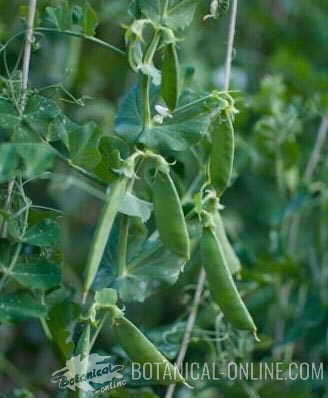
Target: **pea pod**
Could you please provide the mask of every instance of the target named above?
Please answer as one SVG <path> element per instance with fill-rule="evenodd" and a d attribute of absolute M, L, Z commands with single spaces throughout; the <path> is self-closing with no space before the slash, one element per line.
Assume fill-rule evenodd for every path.
<path fill-rule="evenodd" d="M 207 273 L 210 292 L 214 300 L 219 306 L 227 320 L 235 327 L 242 330 L 250 330 L 256 338 L 256 331 L 257 329 L 252 318 L 245 305 L 238 291 L 226 262 L 221 244 L 217 240 L 213 226 L 204 225 L 201 240 L 201 254 L 203 266 L 204 266 Z"/>
<path fill-rule="evenodd" d="M 162 69 L 161 92 L 164 100 L 170 110 L 173 111 L 176 107 L 178 99 L 179 73 L 179 65 L 178 58 L 175 45 L 171 43 L 166 46 L 163 58 L 162 65 Z"/>
<path fill-rule="evenodd" d="M 170 363 L 157 349 L 153 344 L 133 323 L 123 316 L 115 319 L 114 322 L 114 331 L 120 344 L 131 360 L 141 365 L 147 364 L 147 372 L 151 372 L 151 374 L 147 375 L 155 381 L 165 385 L 179 383 L 185 383 L 185 380 L 179 371 L 177 367 Z"/>
<path fill-rule="evenodd" d="M 86 273 L 86 277 L 84 285 L 84 300 L 87 295 L 96 275 L 107 243 L 112 227 L 120 205 L 122 197 L 125 191 L 127 183 L 127 178 L 123 177 L 113 184 L 113 187 L 107 196 L 100 218 L 100 220 L 97 226 L 90 249 L 89 255 L 87 260 Z"/>
<path fill-rule="evenodd" d="M 234 157 L 234 128 L 231 119 L 227 114 L 227 119 L 220 123 L 216 123 L 212 131 L 212 142 L 209 166 L 209 178 L 211 183 L 219 196 L 221 196 L 230 183 L 232 173 Z"/>
<path fill-rule="evenodd" d="M 190 256 L 190 241 L 184 216 L 180 200 L 175 186 L 168 172 L 164 172 L 158 169 L 153 186 L 153 197 L 155 217 L 160 237 L 165 246 L 174 253 L 183 258 L 188 260 Z"/>
<path fill-rule="evenodd" d="M 214 215 L 215 231 L 217 238 L 221 245 L 226 261 L 231 273 L 234 274 L 241 270 L 241 266 L 240 261 L 235 252 L 227 236 L 222 218 L 219 212 L 217 210 Z"/>

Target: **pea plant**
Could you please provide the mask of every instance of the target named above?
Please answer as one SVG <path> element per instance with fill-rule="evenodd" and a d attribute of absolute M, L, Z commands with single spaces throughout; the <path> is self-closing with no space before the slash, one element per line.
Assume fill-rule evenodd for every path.
<path fill-rule="evenodd" d="M 0 245 L 0 323 L 7 324 L 22 322 L 32 318 L 38 320 L 46 337 L 62 362 L 77 355 L 88 359 L 101 333 L 113 336 L 112 348 L 101 347 L 101 351 L 111 353 L 116 362 L 126 364 L 127 386 L 111 392 L 109 396 L 126 397 L 172 397 L 176 389 L 189 389 L 190 381 L 185 378 L 181 369 L 190 341 L 196 339 L 216 345 L 223 361 L 225 348 L 222 339 L 233 345 L 242 342 L 252 346 L 258 338 L 256 326 L 239 291 L 235 276 L 241 272 L 240 262 L 227 235 L 220 200 L 233 181 L 235 143 L 234 125 L 238 112 L 236 105 L 237 93 L 229 90 L 229 84 L 238 1 L 232 1 L 226 60 L 224 87 L 213 87 L 212 91 L 197 90 L 190 84 L 192 72 L 181 63 L 184 40 L 200 0 L 137 0 L 130 2 L 128 22 L 124 22 L 124 49 L 96 37 L 97 15 L 89 1 L 83 0 L 38 2 L 31 0 L 26 11 L 25 27 L 1 47 L 4 69 L 1 76 L 0 123 L 1 240 Z M 83 100 L 78 100 L 62 85 L 38 88 L 29 86 L 30 60 L 43 38 L 53 35 L 73 36 L 114 53 L 128 64 L 133 74 L 133 82 L 118 106 L 112 131 L 104 131 L 93 121 L 78 123 L 68 115 L 63 104 L 83 105 Z M 75 270 L 63 250 L 60 237 L 66 215 L 62 209 L 48 204 L 37 205 L 29 196 L 29 186 L 38 183 L 42 186 L 75 186 L 100 200 L 100 212 L 89 242 L 83 270 Z M 128 309 L 137 304 L 147 311 L 147 300 L 179 282 L 183 291 L 184 276 L 192 271 L 197 280 L 192 307 L 164 331 L 152 334 L 132 321 Z M 151 380 L 134 383 L 129 378 L 129 362 L 160 364 L 158 372 Z M 213 0 L 208 5 L 209 13 L 204 16 L 204 25 L 212 19 L 229 18 L 229 1 Z M 221 340 L 199 323 L 195 324 L 200 306 L 211 311 L 217 322 L 215 335 L 222 335 Z M 9 47 L 23 38 L 25 42 L 21 55 L 11 70 L 7 63 L 7 54 Z M 171 334 L 176 339 L 170 351 L 163 344 Z M 63 392 L 83 397 L 84 391 Z"/>

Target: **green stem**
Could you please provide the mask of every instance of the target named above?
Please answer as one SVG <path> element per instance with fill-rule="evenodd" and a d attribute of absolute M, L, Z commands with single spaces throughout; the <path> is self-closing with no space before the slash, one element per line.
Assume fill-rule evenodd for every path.
<path fill-rule="evenodd" d="M 164 20 L 168 13 L 168 10 L 169 0 L 165 0 L 163 5 L 162 14 L 162 20 Z"/>
<path fill-rule="evenodd" d="M 150 88 L 151 78 L 147 75 L 143 75 L 142 78 L 143 101 L 144 121 L 144 130 L 151 127 L 151 119 L 150 98 Z"/>
<path fill-rule="evenodd" d="M 118 277 L 123 276 L 126 270 L 127 258 L 128 237 L 129 229 L 129 217 L 123 214 L 121 215 L 120 230 L 118 248 Z"/>
<path fill-rule="evenodd" d="M 109 43 L 95 37 L 83 34 L 83 33 L 71 31 L 69 30 L 60 31 L 56 29 L 46 28 L 42 27 L 40 27 L 35 29 L 35 31 L 54 33 L 68 35 L 78 37 L 86 40 L 91 41 L 105 48 L 110 49 L 122 55 L 126 55 L 126 53 L 122 50 L 114 46 Z"/>
<path fill-rule="evenodd" d="M 173 114 L 187 110 L 191 107 L 198 104 L 202 103 L 214 97 L 210 94 L 189 103 L 179 107 L 174 110 Z"/>
<path fill-rule="evenodd" d="M 91 340 L 90 345 L 90 353 L 101 331 L 109 316 L 109 314 L 110 313 L 106 312 L 98 327 L 97 328 L 97 329 Z"/>
<path fill-rule="evenodd" d="M 8 277 L 13 270 L 16 265 L 17 262 L 22 248 L 22 243 L 19 243 L 17 246 L 13 256 L 10 264 L 8 268 L 0 281 L 0 291 L 2 290 Z"/>
<path fill-rule="evenodd" d="M 150 99 L 150 95 L 151 77 L 147 74 L 143 76 L 142 88 L 143 90 L 143 99 L 144 121 L 144 129 L 151 127 L 151 118 Z M 155 30 L 153 37 L 146 51 L 144 56 L 143 63 L 148 65 L 153 63 L 153 58 L 157 49 L 160 40 L 161 34 L 160 30 Z"/>

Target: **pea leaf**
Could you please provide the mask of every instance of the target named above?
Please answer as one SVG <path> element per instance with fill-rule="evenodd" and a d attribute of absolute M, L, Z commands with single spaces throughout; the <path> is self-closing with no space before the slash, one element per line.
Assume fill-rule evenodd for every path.
<path fill-rule="evenodd" d="M 77 27 L 85 34 L 90 36 L 94 36 L 97 25 L 97 17 L 96 13 L 87 0 L 72 0 L 68 1 L 62 1 L 58 6 L 54 7 L 46 7 L 46 22 L 61 31 L 64 30 L 73 30 Z"/>
<path fill-rule="evenodd" d="M 170 0 L 170 6 L 168 10 L 168 14 L 165 21 L 168 27 L 172 28 L 173 30 L 184 29 L 191 24 L 193 19 L 197 4 L 200 3 L 200 0 Z"/>
<path fill-rule="evenodd" d="M 97 15 L 94 9 L 93 9 L 88 1 L 84 1 L 82 25 L 83 33 L 90 36 L 94 36 L 96 32 L 97 22 Z"/>
<path fill-rule="evenodd" d="M 25 119 L 30 123 L 34 125 L 44 124 L 44 123 L 48 124 L 50 121 L 59 116 L 62 115 L 62 111 L 55 101 L 54 101 L 49 98 L 42 96 L 38 94 L 34 94 L 28 98 L 24 114 Z"/>
<path fill-rule="evenodd" d="M 41 262 L 36 264 L 17 264 L 14 269 L 10 274 L 13 278 L 26 287 L 32 289 L 48 290 L 59 285 L 61 280 L 61 273 L 59 267 L 55 264 L 51 264 L 47 262 Z"/>
<path fill-rule="evenodd" d="M 24 165 L 23 173 L 25 177 L 29 178 L 30 177 L 41 174 L 52 167 L 54 158 L 54 154 L 51 150 L 46 144 L 25 143 L 23 144 L 17 144 L 16 146 L 18 155 L 20 156 L 23 161 Z"/>
<path fill-rule="evenodd" d="M 68 30 L 71 28 L 72 22 L 72 16 L 71 9 L 68 2 L 67 1 L 63 1 L 58 7 L 47 7 L 46 10 L 46 21 L 51 24 L 49 25 L 53 25 L 59 30 Z"/>
<path fill-rule="evenodd" d="M 0 156 L 1 160 L 0 167 L 0 181 L 4 182 L 16 175 L 18 166 L 23 165 L 22 171 L 24 176 L 28 178 L 42 173 L 50 168 L 53 164 L 54 154 L 46 144 L 36 143 L 6 143 L 1 145 L 0 146 Z"/>
<path fill-rule="evenodd" d="M 117 278 L 118 262 L 118 240 L 119 238 L 118 223 L 115 225 L 105 251 L 99 272 L 98 272 L 94 286 L 96 290 L 109 286 L 115 288 L 118 292 L 121 299 L 125 302 L 131 302 L 136 301 L 143 302 L 145 299 L 163 288 L 173 284 L 177 281 L 183 265 L 183 260 L 164 248 L 158 236 L 152 237 L 148 237 L 147 230 L 142 222 L 136 218 L 131 220 L 129 232 L 129 237 L 127 259 L 126 267 L 123 275 Z"/>
<path fill-rule="evenodd" d="M 138 5 L 142 13 L 142 14 L 152 20 L 153 22 L 158 23 L 160 22 L 161 11 L 161 7 L 160 0 L 138 0 Z"/>
<path fill-rule="evenodd" d="M 101 132 L 96 123 L 91 122 L 81 126 L 74 124 L 73 128 L 69 132 L 68 140 L 71 160 L 74 163 L 91 169 L 97 166 L 101 159 L 101 154 L 98 148 L 98 144 L 101 134 Z"/>
<path fill-rule="evenodd" d="M 24 237 L 25 242 L 35 246 L 46 247 L 50 247 L 55 245 L 59 242 L 60 231 L 58 223 L 50 219 L 46 219 L 28 229 Z"/>
<path fill-rule="evenodd" d="M 139 217 L 144 223 L 147 222 L 151 215 L 153 208 L 153 203 L 145 201 L 137 197 L 131 193 L 127 192 L 122 199 L 120 205 L 119 212 L 130 216 Z"/>
<path fill-rule="evenodd" d="M 29 294 L 22 292 L 17 292 L 12 294 L 2 294 L 0 298 L 0 322 L 11 322 L 23 320 L 27 318 L 34 317 L 45 317 L 47 314 L 47 307 L 43 304 L 42 304 Z"/>
<path fill-rule="evenodd" d="M 9 129 L 13 129 L 20 123 L 20 119 L 17 114 L 17 110 L 13 104 L 9 101 L 5 99 L 1 98 L 0 99 L 0 128 Z"/>
<path fill-rule="evenodd" d="M 172 117 L 166 117 L 162 124 L 154 122 L 152 126 L 148 128 L 143 129 L 143 114 L 141 90 L 137 85 L 129 92 L 120 105 L 117 117 L 115 121 L 115 129 L 118 135 L 131 143 L 140 142 L 153 149 L 160 150 L 168 150 L 181 151 L 185 150 L 192 144 L 197 142 L 207 131 L 210 121 L 210 110 L 204 103 L 200 103 L 186 107 L 180 110 L 178 109 L 173 113 Z M 181 96 L 179 104 L 181 106 L 196 100 L 198 96 L 189 92 L 184 92 Z M 151 92 L 151 104 L 153 110 L 158 98 L 158 90 L 153 86 Z"/>
<path fill-rule="evenodd" d="M 51 308 L 47 322 L 49 328 L 52 336 L 60 351 L 65 359 L 67 359 L 71 357 L 74 347 L 72 336 L 74 327 L 79 314 L 79 308 L 77 304 L 73 303 L 70 299 L 67 299 L 62 302 L 55 305 Z"/>
<path fill-rule="evenodd" d="M 17 152 L 15 147 L 13 145 L 9 144 L 4 144 L 0 145 L 0 160 L 1 158 L 0 167 L 0 182 L 5 182 L 15 176 L 15 172 L 18 165 L 19 160 L 17 156 Z"/>

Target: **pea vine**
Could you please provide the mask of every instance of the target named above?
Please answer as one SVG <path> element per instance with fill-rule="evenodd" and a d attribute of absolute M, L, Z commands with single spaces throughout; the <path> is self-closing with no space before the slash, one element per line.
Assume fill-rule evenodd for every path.
<path fill-rule="evenodd" d="M 204 25 L 212 19 L 229 17 L 223 88 L 215 87 L 206 92 L 190 82 L 190 72 L 183 65 L 183 38 L 192 22 L 201 0 L 135 0 L 130 2 L 129 15 L 124 25 L 124 48 L 96 37 L 97 15 L 90 1 L 80 0 L 50 2 L 47 6 L 30 0 L 24 28 L 0 47 L 5 73 L 1 78 L 0 113 L 0 181 L 2 185 L 0 217 L 0 322 L 7 325 L 32 319 L 37 321 L 62 362 L 79 355 L 81 360 L 89 358 L 102 335 L 109 333 L 114 339 L 108 351 L 114 358 L 114 364 L 127 364 L 124 375 L 128 385 L 119 391 L 142 397 L 173 397 L 177 389 L 191 388 L 191 381 L 185 378 L 181 369 L 192 341 L 203 341 L 225 362 L 243 351 L 249 352 L 259 340 L 257 327 L 244 301 L 244 294 L 237 279 L 241 271 L 241 263 L 227 235 L 221 197 L 233 185 L 236 141 L 234 127 L 238 113 L 238 93 L 230 89 L 231 72 L 239 1 L 209 1 L 209 13 L 202 17 Z M 29 84 L 32 50 L 45 41 L 62 36 L 86 41 L 121 59 L 130 67 L 133 83 L 120 102 L 114 117 L 112 131 L 105 131 L 93 121 L 74 121 L 67 109 L 84 105 L 84 98 L 78 99 L 62 84 L 36 88 Z M 98 203 L 97 223 L 88 236 L 86 255 L 82 266 L 76 265 L 61 238 L 68 218 L 75 211 L 63 199 L 72 188 Z M 146 311 L 147 301 L 176 284 L 192 292 L 181 316 L 165 329 L 151 335 L 133 323 L 133 305 L 140 305 Z M 317 140 L 305 172 L 305 179 L 308 183 L 314 174 L 328 130 L 327 117 L 323 117 Z M 129 366 L 131 362 L 161 364 L 157 374 L 150 382 L 133 383 Z M 277 183 L 282 198 L 288 189 L 282 175 L 284 168 L 281 151 L 287 138 L 278 138 L 273 153 Z M 34 183 L 52 192 L 53 204 L 37 203 L 28 196 Z M 25 34 L 23 52 L 11 70 L 7 64 L 7 50 Z M 203 309 L 210 310 L 215 322 L 215 332 L 197 322 Z M 290 244 L 293 248 L 297 239 L 300 218 L 296 216 L 288 221 L 292 236 Z M 292 131 L 298 132 L 297 120 L 286 114 Z M 85 397 L 85 392 L 80 389 L 66 396 Z M 195 285 L 185 284 L 190 271 Z M 265 119 L 257 124 L 258 129 L 269 121 Z M 166 342 L 172 349 L 161 349 Z"/>

